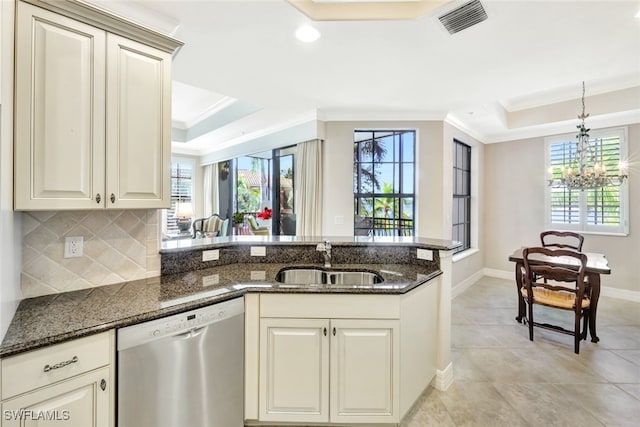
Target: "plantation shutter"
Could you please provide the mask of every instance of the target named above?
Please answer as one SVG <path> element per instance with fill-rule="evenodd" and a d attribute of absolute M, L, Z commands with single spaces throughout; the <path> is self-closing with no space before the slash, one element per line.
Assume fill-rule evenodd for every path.
<path fill-rule="evenodd" d="M 628 215 L 627 194 L 626 185 L 618 186 L 614 185 L 596 189 L 587 189 L 583 191 L 549 187 L 548 226 L 564 229 L 626 234 L 628 229 L 627 220 Z M 597 164 L 606 168 L 607 175 L 614 176 L 618 175 L 620 162 L 626 158 L 626 128 L 591 131 L 591 137 L 589 143 L 590 150 L 587 161 L 589 167 Z M 551 178 L 558 179 L 562 176 L 561 167 L 568 167 L 577 169 L 576 159 L 577 155 L 577 143 L 571 134 L 557 137 L 550 137 L 547 141 L 548 162 L 552 172 Z"/>
<path fill-rule="evenodd" d="M 620 222 L 620 187 L 610 186 L 599 189 L 587 190 L 587 224 L 594 225 L 618 225 Z M 608 174 L 617 175 L 620 159 L 620 143 L 618 135 L 611 137 L 599 139 L 590 142 L 595 149 L 595 160 L 600 164 L 605 166 Z"/>
<path fill-rule="evenodd" d="M 562 188 L 551 188 L 550 222 L 553 224 L 580 224 L 580 191 Z M 560 142 L 551 144 L 550 149 L 550 165 L 554 173 L 553 178 L 560 178 L 561 174 L 560 169 L 564 166 L 571 166 L 571 159 L 575 158 L 577 149 L 577 143 L 574 141 L 570 142 Z"/>

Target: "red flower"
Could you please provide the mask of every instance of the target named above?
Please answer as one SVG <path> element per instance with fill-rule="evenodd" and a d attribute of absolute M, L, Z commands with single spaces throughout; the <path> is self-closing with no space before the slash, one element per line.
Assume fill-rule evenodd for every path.
<path fill-rule="evenodd" d="M 272 210 L 266 207 L 265 207 L 263 211 L 256 214 L 257 218 L 264 219 L 262 220 L 267 220 L 271 218 L 272 216 Z"/>

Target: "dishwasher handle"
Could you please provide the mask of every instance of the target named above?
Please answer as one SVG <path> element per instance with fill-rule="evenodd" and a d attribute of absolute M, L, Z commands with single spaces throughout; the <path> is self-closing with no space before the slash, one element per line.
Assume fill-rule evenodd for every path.
<path fill-rule="evenodd" d="M 207 325 L 201 327 L 192 329 L 186 332 L 174 335 L 171 338 L 175 339 L 186 340 L 196 337 L 202 334 L 204 330 L 209 326 Z"/>

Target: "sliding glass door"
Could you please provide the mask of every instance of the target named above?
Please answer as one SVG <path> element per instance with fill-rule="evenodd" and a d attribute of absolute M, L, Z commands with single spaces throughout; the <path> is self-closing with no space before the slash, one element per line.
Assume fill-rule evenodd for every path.
<path fill-rule="evenodd" d="M 295 147 L 274 150 L 273 154 L 274 170 L 274 178 L 273 231 L 275 235 L 285 235 L 296 236 L 296 218 L 294 210 L 295 206 L 294 192 L 295 174 Z"/>

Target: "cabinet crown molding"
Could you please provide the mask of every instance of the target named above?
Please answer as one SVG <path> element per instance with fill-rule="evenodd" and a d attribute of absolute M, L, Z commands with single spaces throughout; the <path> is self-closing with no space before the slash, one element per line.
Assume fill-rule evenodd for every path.
<path fill-rule="evenodd" d="M 171 54 L 175 56 L 180 47 L 184 44 L 182 41 L 161 33 L 144 25 L 132 21 L 124 17 L 103 9 L 95 5 L 84 0 L 19 0 L 63 15 L 115 34 L 144 43 L 148 45 Z"/>

